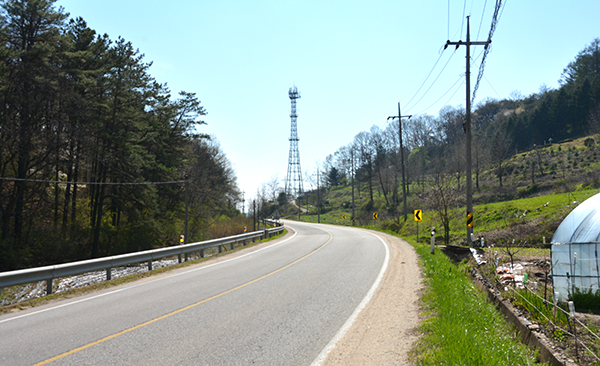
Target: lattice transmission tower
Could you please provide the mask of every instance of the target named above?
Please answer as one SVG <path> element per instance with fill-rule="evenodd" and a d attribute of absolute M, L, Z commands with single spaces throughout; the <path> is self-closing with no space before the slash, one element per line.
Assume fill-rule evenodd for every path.
<path fill-rule="evenodd" d="M 288 167 L 285 186 L 285 192 L 288 198 L 296 198 L 303 193 L 303 187 L 298 142 L 299 140 L 297 130 L 296 99 L 300 99 L 300 95 L 296 86 L 289 89 L 289 97 L 291 101 L 291 112 L 290 116 L 291 120 L 291 133 L 289 139 L 290 143 L 288 163 Z"/>

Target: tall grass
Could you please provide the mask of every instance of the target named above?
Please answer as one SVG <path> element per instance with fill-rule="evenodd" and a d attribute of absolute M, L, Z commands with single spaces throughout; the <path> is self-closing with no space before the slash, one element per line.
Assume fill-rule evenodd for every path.
<path fill-rule="evenodd" d="M 455 266 L 444 254 L 438 253 L 431 256 L 428 245 L 414 245 L 420 256 L 425 280 L 428 286 L 422 299 L 427 318 L 420 327 L 423 334 L 413 352 L 417 365 L 526 365 L 537 364 L 530 350 L 516 339 L 503 318 L 497 311 L 494 305 L 488 302 L 484 294 L 475 287 L 469 278 L 465 266 Z"/>

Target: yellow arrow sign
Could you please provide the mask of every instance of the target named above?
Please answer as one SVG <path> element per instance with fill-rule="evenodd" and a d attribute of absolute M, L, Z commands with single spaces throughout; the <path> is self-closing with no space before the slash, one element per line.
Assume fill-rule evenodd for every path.
<path fill-rule="evenodd" d="M 378 213 L 373 213 L 373 218 L 374 220 L 378 219 Z"/>
<path fill-rule="evenodd" d="M 421 221 L 422 219 L 422 211 L 421 209 L 418 209 L 414 210 L 414 220 L 417 221 Z"/>

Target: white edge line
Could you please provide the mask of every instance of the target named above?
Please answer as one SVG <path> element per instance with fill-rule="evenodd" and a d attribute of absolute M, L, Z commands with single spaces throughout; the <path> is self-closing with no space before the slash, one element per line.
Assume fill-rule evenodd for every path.
<path fill-rule="evenodd" d="M 281 241 L 250 252 L 236 257 L 224 260 L 219 262 L 206 265 L 183 272 L 171 274 L 167 276 L 148 281 L 143 282 L 136 285 L 130 286 L 94 296 L 70 302 L 65 304 L 59 305 L 36 311 L 12 317 L 4 320 L 0 320 L 0 324 L 6 322 L 26 317 L 61 308 L 113 294 L 123 291 L 131 289 L 158 281 L 175 277 L 181 275 L 186 274 L 205 269 L 232 261 L 252 255 L 264 250 L 269 249 L 293 239 L 296 235 L 297 231 L 291 228 L 295 233 L 290 237 Z"/>
<path fill-rule="evenodd" d="M 328 355 L 335 347 L 337 342 L 342 339 L 358 317 L 360 313 L 372 299 L 376 290 L 379 286 L 387 269 L 389 262 L 390 252 L 388 244 L 379 236 L 373 233 L 365 231 L 378 238 L 384 245 L 386 252 L 384 263 L 374 283 L 361 302 L 336 334 L 311 364 L 311 366 L 320 366 L 326 359 Z"/>

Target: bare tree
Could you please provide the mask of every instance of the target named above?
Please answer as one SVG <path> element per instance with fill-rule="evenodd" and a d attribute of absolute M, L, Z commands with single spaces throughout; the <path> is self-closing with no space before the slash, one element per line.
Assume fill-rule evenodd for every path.
<path fill-rule="evenodd" d="M 370 143 L 369 133 L 363 131 L 356 135 L 354 139 L 353 145 L 357 154 L 359 165 L 356 171 L 357 180 L 360 182 L 367 182 L 368 186 L 370 202 L 371 206 L 373 203 L 373 189 L 372 185 L 373 181 L 373 159 L 374 153 L 372 150 L 372 146 Z M 360 186 L 359 188 L 359 198 L 360 196 Z"/>
<path fill-rule="evenodd" d="M 490 149 L 489 148 L 490 157 L 496 173 L 499 179 L 499 186 L 502 187 L 502 177 L 504 176 L 507 162 L 507 159 L 511 156 L 512 150 L 512 141 L 508 133 L 503 129 L 498 129 L 494 134 L 491 140 Z"/>
<path fill-rule="evenodd" d="M 474 133 L 472 141 L 472 145 L 474 161 L 474 167 L 476 187 L 477 190 L 480 190 L 479 182 L 479 178 L 482 170 L 488 159 L 485 153 L 484 142 L 485 144 L 484 138 L 481 133 Z"/>
<path fill-rule="evenodd" d="M 450 219 L 451 219 L 449 210 L 456 204 L 456 198 L 458 195 L 451 183 L 451 178 L 445 173 L 436 174 L 436 179 L 431 183 L 430 190 L 430 194 L 428 197 L 429 205 L 434 209 L 444 228 L 444 241 L 447 246 L 450 240 Z"/>
<path fill-rule="evenodd" d="M 450 148 L 449 155 L 449 163 L 450 161 L 452 171 L 456 178 L 457 182 L 458 190 L 462 189 L 461 188 L 461 178 L 464 171 L 466 158 L 465 155 L 464 140 L 464 136 L 460 136 L 456 141 L 457 142 L 448 148 Z"/>
<path fill-rule="evenodd" d="M 508 240 L 504 242 L 503 250 L 509 257 L 511 265 L 512 277 L 512 281 L 514 287 L 516 285 L 514 273 L 514 262 L 515 256 L 521 251 L 515 243 L 515 240 L 513 239 L 511 244 Z"/>
<path fill-rule="evenodd" d="M 266 190 L 266 195 L 269 201 L 273 202 L 276 201 L 280 193 L 283 189 L 280 185 L 280 181 L 279 177 L 276 173 L 275 175 L 271 176 L 270 180 L 266 183 L 265 192 Z"/>
<path fill-rule="evenodd" d="M 404 144 L 409 151 L 425 146 L 433 139 L 434 139 L 435 133 L 436 122 L 433 116 L 427 115 L 420 115 L 412 118 L 406 123 L 406 127 L 402 129 L 405 131 L 406 136 Z M 395 127 L 397 130 L 397 123 Z"/>

